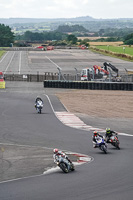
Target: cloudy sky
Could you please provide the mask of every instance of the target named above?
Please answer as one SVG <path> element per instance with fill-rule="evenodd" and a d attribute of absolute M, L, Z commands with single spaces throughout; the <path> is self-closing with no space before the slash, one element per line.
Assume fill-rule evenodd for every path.
<path fill-rule="evenodd" d="M 24 18 L 67 18 L 83 16 L 90 16 L 94 18 L 133 18 L 133 0 L 0 0 L 0 18 L 17 18 L 15 17 Z"/>

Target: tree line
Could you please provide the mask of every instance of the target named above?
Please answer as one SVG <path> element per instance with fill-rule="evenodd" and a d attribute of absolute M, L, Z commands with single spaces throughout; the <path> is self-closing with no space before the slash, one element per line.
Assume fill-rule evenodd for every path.
<path fill-rule="evenodd" d="M 11 45 L 11 43 L 15 42 L 14 41 L 14 33 L 12 32 L 10 27 L 8 26 L 3 25 L 5 24 L 0 24 L 0 47 L 4 47 L 2 46 L 7 47 Z"/>
<path fill-rule="evenodd" d="M 15 40 L 21 41 L 36 42 L 52 41 L 51 45 L 52 44 L 56 45 L 60 44 L 61 45 L 73 44 L 77 44 L 78 41 L 80 44 L 84 44 L 87 45 L 89 41 L 90 40 L 78 40 L 74 33 L 72 34 L 67 34 L 66 32 L 72 30 L 72 27 L 65 29 L 69 26 L 64 26 L 63 25 L 62 29 L 64 32 L 58 31 L 61 30 L 61 25 L 56 31 L 42 32 L 41 33 L 35 32 L 27 31 L 22 35 L 20 35 L 14 36 L 14 33 L 12 32 L 10 27 L 3 24 L 0 24 L 0 46 L 2 47 L 11 46 L 11 43 L 14 43 Z M 116 37 L 110 37 L 106 39 L 102 38 L 99 40 L 104 41 L 117 41 L 121 40 L 127 45 L 133 45 L 133 32 L 130 32 L 132 33 L 126 35 L 122 38 L 119 37 L 114 35 L 112 35 Z M 73 26 L 73 31 L 78 31 L 83 29 L 78 24 L 78 26 Z M 102 37 L 105 33 L 105 29 L 101 29 L 99 35 L 100 33 Z M 63 28 L 64 27 L 64 30 Z"/>

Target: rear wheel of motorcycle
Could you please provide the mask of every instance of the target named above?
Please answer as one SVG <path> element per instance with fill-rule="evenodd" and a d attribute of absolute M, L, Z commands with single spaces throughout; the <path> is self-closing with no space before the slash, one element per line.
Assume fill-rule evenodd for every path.
<path fill-rule="evenodd" d="M 117 149 L 120 149 L 119 145 L 119 141 L 118 143 L 117 141 L 115 145 Z"/>
<path fill-rule="evenodd" d="M 71 171 L 74 171 L 75 169 L 73 164 L 71 164 Z"/>

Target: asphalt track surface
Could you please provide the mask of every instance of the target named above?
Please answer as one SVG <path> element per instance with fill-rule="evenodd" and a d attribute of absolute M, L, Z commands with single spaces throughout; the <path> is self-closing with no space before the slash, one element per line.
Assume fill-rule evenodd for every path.
<path fill-rule="evenodd" d="M 93 149 L 92 144 L 91 132 L 75 129 L 64 125 L 58 120 L 53 111 L 65 111 L 64 107 L 54 95 L 56 91 L 52 89 L 44 89 L 41 83 L 12 83 L 8 82 L 6 90 L 0 90 L 0 125 L 1 129 L 0 138 L 1 144 L 11 144 L 41 147 L 52 148 L 56 147 L 65 150 L 85 154 L 94 158 L 93 162 L 77 166 L 75 172 L 65 174 L 60 171 L 56 171 L 45 175 L 35 175 L 15 180 L 2 182 L 0 184 L 0 199 L 5 200 L 44 200 L 42 199 L 50 200 L 54 199 L 79 200 L 86 200 L 90 199 L 95 200 L 104 200 L 102 199 L 111 200 L 113 199 L 118 200 L 131 200 L 133 195 L 133 158 L 132 154 L 133 150 L 133 137 L 119 135 L 121 149 L 117 150 L 108 144 L 108 154 L 105 154 L 98 149 Z M 45 103 L 42 115 L 37 114 L 33 105 L 36 95 L 41 95 Z M 132 134 L 133 126 L 132 123 L 127 132 L 128 134 Z M 123 132 L 123 128 L 119 127 L 119 132 Z M 102 119 L 99 124 L 102 128 Z M 103 122 L 103 126 L 105 126 L 105 122 Z M 96 123 L 95 118 L 93 123 Z M 48 100 L 47 96 L 49 97 L 50 101 Z"/>
<path fill-rule="evenodd" d="M 91 66 L 96 65 L 103 66 L 104 61 L 105 62 L 110 62 L 120 70 L 125 72 L 125 68 L 128 69 L 132 69 L 132 62 L 124 61 L 116 58 L 110 57 L 96 53 L 94 53 L 88 50 L 82 50 L 77 49 L 73 50 L 65 50 L 43 51 L 10 51 L 5 55 L 3 57 L 0 61 L 0 70 L 1 70 L 6 74 L 14 73 L 15 74 L 35 74 L 39 73 L 42 74 L 46 72 L 51 72 L 58 73 L 58 69 L 56 68 L 60 68 L 62 69 L 62 73 L 67 74 L 76 74 L 75 67 L 78 71 L 78 73 L 80 73 L 82 69 L 88 67 L 93 67 Z"/>

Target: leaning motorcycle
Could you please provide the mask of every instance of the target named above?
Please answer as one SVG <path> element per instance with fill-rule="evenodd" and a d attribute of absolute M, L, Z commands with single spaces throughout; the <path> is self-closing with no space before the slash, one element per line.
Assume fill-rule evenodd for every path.
<path fill-rule="evenodd" d="M 118 149 L 120 149 L 120 145 L 119 147 L 120 143 L 118 138 L 115 134 L 115 137 L 114 135 L 110 137 L 110 141 L 111 145 L 112 145 Z"/>
<path fill-rule="evenodd" d="M 43 108 L 43 104 L 42 101 L 37 101 L 36 107 L 37 111 L 37 112 L 41 114 L 42 108 Z"/>
<path fill-rule="evenodd" d="M 96 140 L 96 144 L 99 148 L 99 149 L 105 153 L 106 155 L 107 151 L 107 145 L 105 141 L 102 137 L 97 137 Z"/>
<path fill-rule="evenodd" d="M 75 169 L 73 163 L 69 162 L 65 157 L 60 156 L 58 160 L 57 164 L 64 173 L 68 173 L 70 171 L 74 171 Z"/>

